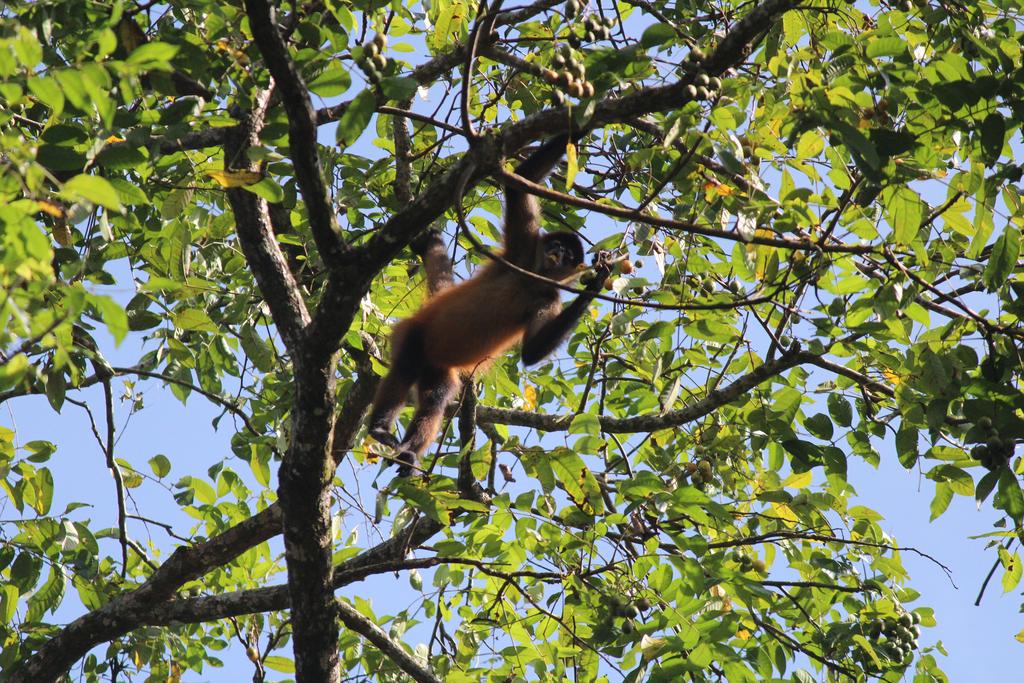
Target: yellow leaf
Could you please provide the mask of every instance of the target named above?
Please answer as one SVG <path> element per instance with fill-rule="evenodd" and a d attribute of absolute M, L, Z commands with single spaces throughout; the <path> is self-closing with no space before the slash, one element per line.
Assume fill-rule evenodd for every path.
<path fill-rule="evenodd" d="M 571 142 L 567 144 L 566 153 L 567 166 L 566 179 L 566 190 L 571 189 L 578 171 L 577 151 L 575 145 Z"/>
<path fill-rule="evenodd" d="M 812 480 L 812 471 L 805 471 L 807 472 L 792 475 L 782 482 L 782 486 L 800 489 L 801 488 L 805 488 L 811 484 Z"/>
<path fill-rule="evenodd" d="M 712 194 L 721 197 L 729 196 L 735 193 L 735 189 L 729 186 L 712 180 L 705 183 L 703 188 L 709 201 L 712 199 Z"/>
<path fill-rule="evenodd" d="M 65 216 L 65 212 L 62 206 L 53 202 L 46 200 L 37 200 L 37 205 L 40 210 L 47 214 L 58 218 L 62 218 Z"/>
<path fill-rule="evenodd" d="M 744 628 L 742 628 L 737 631 L 736 636 L 741 640 L 749 640 L 751 636 L 751 632 Z"/>
<path fill-rule="evenodd" d="M 890 381 L 893 385 L 898 385 L 902 383 L 901 377 L 895 372 L 889 369 L 883 369 L 882 372 L 886 379 Z"/>
<path fill-rule="evenodd" d="M 262 179 L 262 174 L 258 172 L 245 170 L 226 171 L 214 170 L 207 170 L 206 175 L 214 179 L 217 183 L 223 187 L 228 188 L 238 187 L 255 184 Z"/>
<path fill-rule="evenodd" d="M 772 503 L 771 508 L 778 519 L 786 523 L 787 526 L 794 526 L 799 522 L 798 518 L 792 510 L 786 505 L 782 503 Z"/>
<path fill-rule="evenodd" d="M 1022 643 L 1024 643 L 1024 630 L 1023 630 L 1016 634 L 1015 639 Z"/>
<path fill-rule="evenodd" d="M 125 139 L 116 135 L 111 135 L 106 138 L 105 142 L 110 143 L 124 142 Z"/>
<path fill-rule="evenodd" d="M 525 410 L 532 411 L 536 409 L 537 395 L 537 390 L 533 385 L 527 384 L 524 388 L 523 392 L 524 406 Z"/>

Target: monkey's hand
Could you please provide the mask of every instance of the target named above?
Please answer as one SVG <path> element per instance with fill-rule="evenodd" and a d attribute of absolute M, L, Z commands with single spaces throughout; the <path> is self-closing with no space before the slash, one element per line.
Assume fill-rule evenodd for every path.
<path fill-rule="evenodd" d="M 614 264 L 614 261 L 611 253 L 605 250 L 601 250 L 595 254 L 592 261 L 593 275 L 589 280 L 588 289 L 594 291 L 599 290 L 604 284 L 611 272 Z"/>

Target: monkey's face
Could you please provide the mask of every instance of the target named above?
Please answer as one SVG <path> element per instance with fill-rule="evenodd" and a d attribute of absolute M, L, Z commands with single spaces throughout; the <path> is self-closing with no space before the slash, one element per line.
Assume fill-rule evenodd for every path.
<path fill-rule="evenodd" d="M 557 232 L 543 235 L 541 261 L 539 268 L 540 273 L 552 279 L 562 280 L 579 274 L 579 267 L 583 260 L 582 245 L 577 234 L 566 232 Z"/>

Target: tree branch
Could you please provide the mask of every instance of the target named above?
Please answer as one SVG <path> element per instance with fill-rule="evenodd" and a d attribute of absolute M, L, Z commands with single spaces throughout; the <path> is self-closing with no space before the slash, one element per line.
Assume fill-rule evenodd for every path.
<path fill-rule="evenodd" d="M 226 191 L 236 222 L 236 230 L 240 245 L 259 288 L 267 303 L 276 326 L 290 352 L 295 355 L 301 346 L 310 317 L 295 280 L 275 238 L 265 200 L 242 188 L 230 188 Z M 270 96 L 270 91 L 261 91 L 255 99 L 255 106 L 241 126 L 229 130 L 225 144 L 225 169 L 249 166 L 245 152 L 248 147 L 257 144 Z"/>
<path fill-rule="evenodd" d="M 440 683 L 440 679 L 435 676 L 430 670 L 423 665 L 399 643 L 393 640 L 374 622 L 343 600 L 338 600 L 337 605 L 340 619 L 348 628 L 358 633 L 368 640 L 414 680 L 420 683 Z"/>
<path fill-rule="evenodd" d="M 321 168 L 317 147 L 317 116 L 304 81 L 289 54 L 275 22 L 276 11 L 264 0 L 246 0 L 245 5 L 254 39 L 275 82 L 275 86 L 281 93 L 281 100 L 287 114 L 289 125 L 289 144 L 295 177 L 303 197 L 311 231 L 322 259 L 330 268 L 340 265 L 342 257 L 349 251 L 342 240 Z"/>

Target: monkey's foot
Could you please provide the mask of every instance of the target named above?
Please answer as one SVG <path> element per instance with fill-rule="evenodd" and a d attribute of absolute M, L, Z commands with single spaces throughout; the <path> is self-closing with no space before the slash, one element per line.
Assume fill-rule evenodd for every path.
<path fill-rule="evenodd" d="M 398 448 L 400 441 L 388 430 L 381 427 L 372 427 L 369 431 L 369 436 L 379 443 L 391 448 Z"/>
<path fill-rule="evenodd" d="M 413 474 L 414 469 L 420 471 L 418 460 L 415 452 L 406 450 L 399 453 L 397 457 L 398 467 L 397 476 L 403 478 L 408 477 Z"/>

